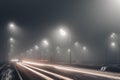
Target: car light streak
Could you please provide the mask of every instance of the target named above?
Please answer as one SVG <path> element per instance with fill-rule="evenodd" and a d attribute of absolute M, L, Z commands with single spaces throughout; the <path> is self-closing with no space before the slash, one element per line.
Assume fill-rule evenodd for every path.
<path fill-rule="evenodd" d="M 47 80 L 55 80 L 47 76 L 36 71 L 26 66 L 25 66 L 21 63 L 16 63 L 19 65 L 32 72 L 38 75 Z"/>
<path fill-rule="evenodd" d="M 31 68 L 44 72 L 52 75 L 65 80 L 73 80 L 73 79 L 66 77 L 53 73 L 52 72 L 41 69 L 35 67 L 25 64 L 23 64 Z"/>
<path fill-rule="evenodd" d="M 23 61 L 21 62 L 33 65 L 44 66 L 48 66 L 46 64 L 38 63 L 40 64 L 36 63 L 27 61 Z"/>
<path fill-rule="evenodd" d="M 89 70 L 79 69 L 71 67 L 67 67 L 59 66 L 54 66 L 54 68 L 63 70 L 75 72 L 87 74 L 92 75 L 103 77 L 115 79 L 120 79 L 120 77 L 109 75 L 100 73 L 96 71 L 94 71 L 94 72 Z"/>
<path fill-rule="evenodd" d="M 109 78 L 116 79 L 120 79 L 120 76 L 119 78 L 120 75 L 116 76 L 116 75 L 113 74 L 113 76 L 111 72 L 111 74 L 106 72 L 102 72 L 93 70 L 84 69 L 72 67 L 69 67 L 60 65 L 46 64 L 33 62 L 25 61 L 22 62 L 24 63 L 33 65 L 42 66 L 40 65 L 44 66 L 48 66 L 58 69 L 68 71 L 80 73 L 91 75 L 95 75 L 96 76 Z"/>

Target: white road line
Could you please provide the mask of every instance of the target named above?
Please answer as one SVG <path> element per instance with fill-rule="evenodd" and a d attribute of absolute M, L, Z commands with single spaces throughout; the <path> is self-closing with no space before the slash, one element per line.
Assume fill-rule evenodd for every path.
<path fill-rule="evenodd" d="M 26 66 L 25 66 L 21 63 L 17 63 L 17 64 L 26 69 L 38 75 L 47 80 L 55 80 L 45 75 L 34 70 Z"/>
<path fill-rule="evenodd" d="M 57 77 L 61 79 L 68 80 L 74 80 L 72 79 L 67 77 L 61 76 L 63 75 L 56 74 L 52 72 L 42 69 L 37 68 L 26 64 L 23 64 L 31 68 L 44 72 L 52 75 Z"/>
<path fill-rule="evenodd" d="M 13 65 L 20 79 L 21 80 L 23 80 L 22 76 L 20 74 L 15 65 Z"/>
<path fill-rule="evenodd" d="M 74 72 L 86 74 L 91 75 L 102 77 L 113 79 L 120 79 L 120 74 L 109 73 L 107 72 L 105 73 L 104 71 L 104 73 L 99 71 L 84 69 L 80 68 L 70 67 L 59 65 L 47 64 L 41 63 L 31 62 L 27 61 L 23 61 L 23 63 L 34 65 L 41 66 L 47 66 L 51 67 L 62 70 Z"/>

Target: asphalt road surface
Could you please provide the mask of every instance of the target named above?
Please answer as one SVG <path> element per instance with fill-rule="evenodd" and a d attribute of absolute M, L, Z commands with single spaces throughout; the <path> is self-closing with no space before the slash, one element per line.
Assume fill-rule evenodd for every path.
<path fill-rule="evenodd" d="M 21 80 L 120 80 L 120 74 L 112 73 L 98 71 L 85 69 L 77 68 L 66 66 L 56 65 L 50 64 L 46 64 L 40 63 L 42 64 L 37 63 L 36 65 L 36 63 L 22 62 L 23 63 L 19 62 L 15 64 L 14 63 L 14 67 L 15 65 L 19 73 L 22 78 Z"/>
<path fill-rule="evenodd" d="M 86 69 L 73 67 L 69 66 L 52 64 L 41 63 L 29 62 L 25 61 L 23 62 L 14 62 L 10 64 L 5 64 L 0 66 L 0 80 L 120 80 L 120 74 L 114 73 L 103 72 L 99 71 Z"/>

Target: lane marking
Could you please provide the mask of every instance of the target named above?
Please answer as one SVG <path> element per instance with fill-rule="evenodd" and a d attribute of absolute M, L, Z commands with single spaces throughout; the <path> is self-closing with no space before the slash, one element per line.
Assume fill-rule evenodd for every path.
<path fill-rule="evenodd" d="M 21 63 L 17 63 L 17 64 L 26 69 L 38 75 L 39 76 L 40 76 L 45 79 L 48 80 L 55 80 L 45 75 L 34 70 L 26 66 L 25 66 Z"/>
<path fill-rule="evenodd" d="M 72 67 L 70 67 L 59 65 L 55 65 L 51 64 L 53 65 L 49 64 L 46 64 L 33 62 L 25 61 L 21 61 L 24 63 L 33 65 L 42 66 L 47 66 L 51 67 L 62 70 L 74 72 L 86 74 L 91 75 L 102 77 L 116 79 L 120 79 L 119 75 L 120 76 L 119 74 L 115 75 L 113 73 L 109 73 L 109 74 L 106 72 L 107 73 L 103 72 L 105 73 L 98 71 L 85 69 L 80 68 L 82 69 L 78 68 Z M 112 76 L 112 74 L 113 74 L 113 75 Z"/>
<path fill-rule="evenodd" d="M 21 80 L 23 80 L 22 76 L 20 74 L 15 65 L 13 65 L 20 79 Z"/>
<path fill-rule="evenodd" d="M 52 72 L 42 69 L 38 68 L 25 64 L 23 64 L 34 69 L 47 73 L 57 77 L 65 80 L 74 80 L 72 79 L 67 77 L 61 76 L 63 75 L 56 74 Z"/>

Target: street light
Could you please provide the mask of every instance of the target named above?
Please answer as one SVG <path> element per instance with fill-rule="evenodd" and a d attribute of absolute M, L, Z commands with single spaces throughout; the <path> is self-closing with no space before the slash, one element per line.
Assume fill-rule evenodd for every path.
<path fill-rule="evenodd" d="M 112 46 L 113 48 L 117 45 L 116 44 L 115 42 L 111 42 L 110 46 L 111 44 L 111 48 Z"/>
<path fill-rule="evenodd" d="M 86 46 L 83 46 L 83 50 L 86 51 L 87 50 Z"/>
<path fill-rule="evenodd" d="M 116 34 L 114 33 L 113 33 L 109 36 L 112 38 L 114 38 Z"/>
<path fill-rule="evenodd" d="M 13 36 L 14 35 L 15 36 L 20 34 L 21 30 L 16 24 L 12 22 L 13 23 L 9 23 L 8 26 L 8 28 L 9 34 Z"/>
<path fill-rule="evenodd" d="M 69 62 L 71 65 L 71 57 L 72 59 L 71 54 L 71 46 L 72 48 L 71 41 L 71 35 L 65 30 L 61 28 L 60 30 L 59 28 L 59 34 L 63 37 L 67 37 L 68 39 L 69 49 L 67 50 L 69 54 Z"/>
<path fill-rule="evenodd" d="M 11 36 L 10 41 L 10 42 L 14 42 L 14 40 Z"/>
<path fill-rule="evenodd" d="M 35 45 L 35 49 L 38 50 L 39 49 L 38 45 Z"/>
<path fill-rule="evenodd" d="M 11 37 L 9 40 L 10 42 L 9 41 L 10 45 L 10 51 L 9 54 L 10 52 L 9 57 L 10 59 L 13 55 L 11 54 L 14 52 L 13 48 L 14 48 L 13 44 L 14 42 L 14 38 Z"/>
<path fill-rule="evenodd" d="M 71 65 L 71 60 L 72 58 L 71 53 L 71 49 L 70 48 L 67 50 L 69 54 L 69 62 Z"/>
<path fill-rule="evenodd" d="M 14 22 L 11 22 L 7 25 L 9 33 L 10 36 L 14 36 L 14 37 L 19 34 L 20 30 L 15 24 Z M 12 44 L 14 44 L 16 40 L 15 39 L 11 37 L 9 40 L 10 44 L 10 48 L 13 48 Z"/>
<path fill-rule="evenodd" d="M 74 46 L 78 47 L 79 45 L 80 44 L 76 41 L 74 44 Z"/>
<path fill-rule="evenodd" d="M 68 49 L 68 53 L 72 52 L 71 51 L 71 49 Z"/>
<path fill-rule="evenodd" d="M 12 30 L 13 29 L 15 28 L 15 24 L 14 23 L 10 23 L 9 26 Z"/>
<path fill-rule="evenodd" d="M 50 45 L 49 44 L 47 40 L 43 40 L 43 44 L 46 46 Z"/>
<path fill-rule="evenodd" d="M 61 36 L 66 36 L 67 34 L 65 30 L 61 29 L 60 28 L 59 32 Z"/>

